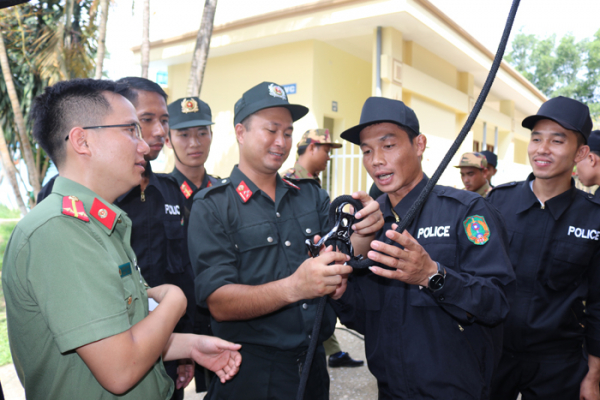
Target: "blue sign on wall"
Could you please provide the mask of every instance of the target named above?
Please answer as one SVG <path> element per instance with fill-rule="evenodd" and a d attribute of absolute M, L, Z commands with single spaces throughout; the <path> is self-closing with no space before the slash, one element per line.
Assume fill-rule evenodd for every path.
<path fill-rule="evenodd" d="M 168 73 L 165 71 L 158 71 L 156 75 L 156 83 L 160 85 L 168 85 Z"/>
<path fill-rule="evenodd" d="M 292 84 L 282 85 L 287 95 L 296 94 L 297 90 L 296 84 L 294 83 Z"/>

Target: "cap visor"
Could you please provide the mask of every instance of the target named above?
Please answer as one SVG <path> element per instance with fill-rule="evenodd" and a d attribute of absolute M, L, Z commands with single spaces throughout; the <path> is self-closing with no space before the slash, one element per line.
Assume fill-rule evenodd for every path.
<path fill-rule="evenodd" d="M 360 145 L 360 133 L 365 127 L 376 124 L 381 123 L 392 123 L 399 126 L 405 130 L 413 130 L 409 128 L 400 124 L 396 121 L 392 120 L 376 120 L 374 121 L 370 121 L 353 127 L 343 132 L 340 136 L 341 138 L 351 142 L 357 145 Z"/>
<path fill-rule="evenodd" d="M 214 123 L 208 120 L 193 120 L 189 121 L 185 121 L 172 125 L 169 126 L 170 129 L 181 129 L 195 127 L 202 126 L 206 126 L 213 125 Z"/>
<path fill-rule="evenodd" d="M 563 128 L 575 131 L 581 133 L 578 129 L 574 127 L 570 124 L 560 120 L 546 116 L 542 115 L 533 115 L 525 118 L 522 122 L 522 126 L 528 129 L 533 130 L 537 122 L 544 119 L 547 119 L 555 122 L 562 126 Z"/>
<path fill-rule="evenodd" d="M 0 9 L 6 8 L 21 4 L 29 2 L 31 0 L 0 0 Z"/>
<path fill-rule="evenodd" d="M 305 116 L 309 110 L 306 106 L 292 104 L 282 103 L 274 103 L 273 99 L 266 99 L 261 101 L 251 104 L 247 106 L 239 113 L 234 117 L 234 124 L 240 123 L 249 116 L 261 110 L 269 108 L 281 107 L 285 108 L 289 110 L 292 117 L 292 121 L 294 122 Z"/>

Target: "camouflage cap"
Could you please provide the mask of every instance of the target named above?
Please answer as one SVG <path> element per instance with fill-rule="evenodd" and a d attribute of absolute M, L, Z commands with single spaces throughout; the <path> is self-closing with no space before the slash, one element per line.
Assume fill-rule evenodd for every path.
<path fill-rule="evenodd" d="M 469 152 L 463 154 L 460 161 L 459 165 L 455 166 L 456 168 L 467 167 L 472 167 L 480 169 L 486 168 L 488 163 L 486 158 L 483 154 L 476 152 Z"/>
<path fill-rule="evenodd" d="M 328 129 L 310 129 L 303 134 L 300 140 L 297 145 L 298 148 L 305 146 L 307 146 L 312 143 L 319 144 L 330 144 L 334 148 L 341 148 L 343 144 L 333 142 L 331 139 L 330 133 Z"/>

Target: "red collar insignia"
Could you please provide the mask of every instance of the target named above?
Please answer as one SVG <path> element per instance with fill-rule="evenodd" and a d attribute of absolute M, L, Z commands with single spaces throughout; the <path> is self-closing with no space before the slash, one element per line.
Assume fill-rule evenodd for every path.
<path fill-rule="evenodd" d="M 212 183 L 209 179 L 207 186 L 206 187 L 208 188 L 212 186 Z"/>
<path fill-rule="evenodd" d="M 112 230 L 115 219 L 117 214 L 113 211 L 106 205 L 96 198 L 95 198 L 89 213 L 95 218 L 103 225 L 110 230 Z"/>
<path fill-rule="evenodd" d="M 62 206 L 62 213 L 79 219 L 89 223 L 89 218 L 85 211 L 83 204 L 77 197 L 73 196 L 64 196 Z"/>
<path fill-rule="evenodd" d="M 285 179 L 282 179 L 286 184 L 296 189 L 301 190 L 299 189 L 301 188 L 296 185 Z"/>
<path fill-rule="evenodd" d="M 184 181 L 180 188 L 186 199 L 188 199 L 193 193 L 193 192 L 190 187 L 186 181 Z"/>
<path fill-rule="evenodd" d="M 248 199 L 252 196 L 253 192 L 247 186 L 244 181 L 241 181 L 241 182 L 236 189 L 237 192 L 241 198 L 244 203 L 248 201 Z"/>

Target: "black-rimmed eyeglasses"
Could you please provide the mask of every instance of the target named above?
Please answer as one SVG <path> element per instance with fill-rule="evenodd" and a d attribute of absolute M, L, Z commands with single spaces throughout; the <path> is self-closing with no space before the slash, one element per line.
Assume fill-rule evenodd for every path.
<path fill-rule="evenodd" d="M 140 124 L 136 122 L 128 124 L 107 125 L 101 126 L 95 126 L 83 127 L 81 128 L 85 130 L 90 129 L 113 128 L 126 128 L 128 127 L 133 128 L 134 131 L 130 132 L 136 137 L 140 139 L 142 139 L 142 133 Z M 67 135 L 64 141 L 68 141 L 69 137 L 69 135 Z"/>

